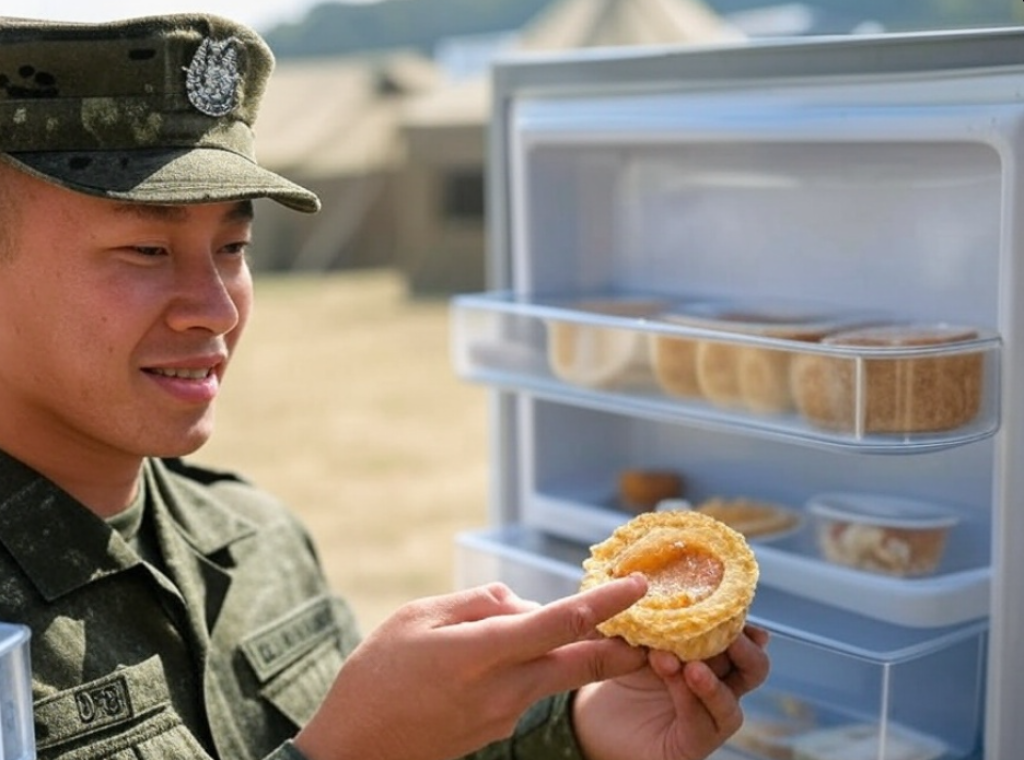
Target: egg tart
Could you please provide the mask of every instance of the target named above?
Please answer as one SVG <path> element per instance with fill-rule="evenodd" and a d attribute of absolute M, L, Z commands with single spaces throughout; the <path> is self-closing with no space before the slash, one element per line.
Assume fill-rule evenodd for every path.
<path fill-rule="evenodd" d="M 608 539 L 591 547 L 591 555 L 583 561 L 584 576 L 580 587 L 584 590 L 640 571 L 648 580 L 648 593 L 631 607 L 599 625 L 597 630 L 609 637 L 620 636 L 632 645 L 672 652 L 685 661 L 706 659 L 724 651 L 742 631 L 753 598 L 758 577 L 757 562 L 743 535 L 711 516 L 693 511 L 644 512 L 616 529 Z"/>

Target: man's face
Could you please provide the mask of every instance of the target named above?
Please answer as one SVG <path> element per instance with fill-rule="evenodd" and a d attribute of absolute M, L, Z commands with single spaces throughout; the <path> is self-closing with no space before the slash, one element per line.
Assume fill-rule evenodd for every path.
<path fill-rule="evenodd" d="M 243 254 L 251 235 L 251 203 L 226 203 L 173 207 L 126 205 L 74 193 L 17 173 L 0 179 L 13 182 L 15 208 L 10 255 L 0 261 L 0 448 L 69 455 L 84 453 L 90 458 L 184 455 L 200 447 L 212 433 L 214 401 L 229 360 L 246 323 L 252 305 L 252 280 Z"/>

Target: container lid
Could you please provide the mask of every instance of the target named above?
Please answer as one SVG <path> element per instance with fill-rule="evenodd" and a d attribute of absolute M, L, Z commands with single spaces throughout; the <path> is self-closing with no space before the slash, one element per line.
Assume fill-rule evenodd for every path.
<path fill-rule="evenodd" d="M 851 317 L 834 313 L 814 305 L 775 299 L 756 299 L 729 301 L 699 301 L 675 305 L 659 317 L 665 321 L 698 327 L 801 340 L 815 340 L 835 330 L 851 326 L 854 321 Z"/>
<path fill-rule="evenodd" d="M 960 520 L 952 510 L 930 502 L 879 494 L 843 492 L 831 492 L 814 496 L 807 503 L 807 511 L 820 517 L 879 526 L 918 529 L 950 528 Z"/>
<path fill-rule="evenodd" d="M 980 336 L 975 328 L 943 323 L 878 324 L 877 325 L 838 332 L 823 339 L 823 343 L 827 345 L 871 346 L 882 347 L 905 347 L 937 345 L 975 340 Z"/>

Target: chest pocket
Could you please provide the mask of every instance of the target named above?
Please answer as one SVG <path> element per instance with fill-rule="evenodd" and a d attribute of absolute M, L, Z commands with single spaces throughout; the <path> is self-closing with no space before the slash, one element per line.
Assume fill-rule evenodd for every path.
<path fill-rule="evenodd" d="M 348 651 L 356 644 L 356 628 L 350 610 L 338 600 L 328 597 L 321 597 L 293 611 L 246 638 L 241 645 L 242 652 L 260 683 L 260 694 L 297 727 L 305 725 L 319 706 L 334 680 Z"/>
<path fill-rule="evenodd" d="M 39 701 L 34 706 L 35 728 L 38 758 L 42 760 L 154 760 L 170 757 L 186 757 L 192 760 L 209 760 L 209 756 L 172 708 L 163 668 L 158 657 L 153 657 L 137 665 L 118 670 L 107 676 Z"/>

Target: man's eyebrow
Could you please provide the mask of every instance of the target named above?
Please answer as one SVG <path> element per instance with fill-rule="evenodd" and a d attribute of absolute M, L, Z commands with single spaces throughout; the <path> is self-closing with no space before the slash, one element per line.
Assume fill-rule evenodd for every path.
<path fill-rule="evenodd" d="M 187 221 L 188 214 L 188 206 L 133 203 L 119 203 L 114 207 L 117 213 L 134 216 L 145 219 L 179 222 Z M 249 200 L 242 200 L 234 204 L 224 215 L 224 221 L 250 221 L 255 217 L 253 202 Z"/>

